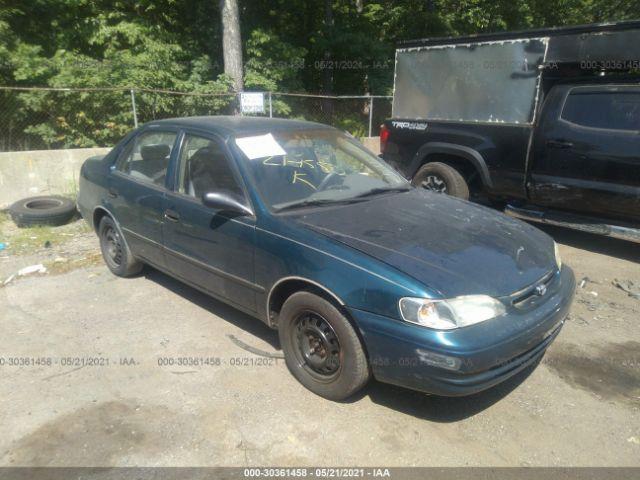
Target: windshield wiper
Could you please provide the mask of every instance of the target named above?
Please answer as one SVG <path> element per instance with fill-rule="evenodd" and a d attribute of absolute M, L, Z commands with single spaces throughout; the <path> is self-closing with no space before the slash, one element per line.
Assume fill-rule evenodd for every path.
<path fill-rule="evenodd" d="M 372 196 L 384 193 L 393 192 L 405 192 L 411 190 L 411 187 L 405 186 L 400 187 L 384 187 L 374 188 L 358 195 L 353 198 L 360 198 Z"/>
<path fill-rule="evenodd" d="M 277 212 L 307 207 L 330 205 L 345 204 L 356 202 L 355 198 L 349 198 L 347 199 L 334 200 L 328 199 L 318 199 L 298 201 L 292 203 L 286 204 L 280 207 L 275 206 Z"/>
<path fill-rule="evenodd" d="M 383 187 L 375 188 L 355 196 L 342 199 L 310 199 L 297 201 L 279 206 L 274 206 L 277 212 L 301 208 L 317 206 L 331 205 L 355 203 L 361 201 L 366 197 L 373 196 L 379 194 L 391 192 L 405 192 L 411 190 L 411 187 L 404 186 L 400 187 Z"/>

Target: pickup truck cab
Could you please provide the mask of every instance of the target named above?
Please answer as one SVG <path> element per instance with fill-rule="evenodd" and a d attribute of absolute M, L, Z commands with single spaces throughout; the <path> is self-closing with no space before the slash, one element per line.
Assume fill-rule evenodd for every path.
<path fill-rule="evenodd" d="M 640 221 L 640 85 L 606 85 L 564 85 L 553 87 L 545 103 L 539 123 L 535 129 L 531 169 L 527 185 L 530 200 L 538 205 L 571 210 L 607 217 Z"/>
<path fill-rule="evenodd" d="M 640 242 L 640 76 L 634 61 L 624 58 L 640 58 L 640 22 L 541 31 L 509 33 L 469 38 L 428 40 L 398 50 L 396 61 L 396 82 L 393 117 L 383 124 L 380 135 L 382 156 L 415 185 L 466 199 L 485 200 L 520 218 L 562 225 Z M 591 57 L 586 60 L 574 52 L 586 52 L 590 46 Z M 623 49 L 623 41 L 636 40 Z"/>

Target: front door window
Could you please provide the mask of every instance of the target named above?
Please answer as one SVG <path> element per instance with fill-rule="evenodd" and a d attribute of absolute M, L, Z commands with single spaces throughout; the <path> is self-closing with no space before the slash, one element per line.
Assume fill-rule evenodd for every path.
<path fill-rule="evenodd" d="M 187 134 L 185 137 L 181 153 L 178 180 L 178 192 L 187 195 L 200 199 L 207 193 L 216 192 L 229 194 L 240 200 L 244 198 L 243 191 L 232 170 L 224 150 L 217 142 L 203 137 Z"/>

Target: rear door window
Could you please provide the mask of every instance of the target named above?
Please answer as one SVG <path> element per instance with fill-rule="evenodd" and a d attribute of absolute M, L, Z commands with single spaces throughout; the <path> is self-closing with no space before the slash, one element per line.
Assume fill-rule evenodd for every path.
<path fill-rule="evenodd" d="M 582 91 L 578 89 L 571 92 L 567 97 L 562 113 L 561 118 L 574 124 L 586 127 L 613 130 L 621 130 L 636 131 L 640 130 L 640 91 L 628 91 L 606 92 Z"/>
<path fill-rule="evenodd" d="M 175 142 L 177 136 L 177 132 L 165 132 L 153 131 L 143 133 L 134 139 L 121 155 L 116 164 L 116 169 L 121 172 L 127 174 L 136 179 L 160 185 L 164 185 L 170 158 Z"/>

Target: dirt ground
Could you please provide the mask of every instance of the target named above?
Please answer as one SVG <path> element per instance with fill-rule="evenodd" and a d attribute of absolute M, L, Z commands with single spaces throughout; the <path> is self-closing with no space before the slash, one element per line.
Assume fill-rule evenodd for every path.
<path fill-rule="evenodd" d="M 256 356 L 238 345 L 233 339 L 269 352 L 278 352 L 277 335 L 259 322 L 151 269 L 134 279 L 119 279 L 110 274 L 99 258 L 97 239 L 80 221 L 63 227 L 21 232 L 5 218 L 0 218 L 0 241 L 8 244 L 0 252 L 0 282 L 12 279 L 0 288 L 0 426 L 0 466 L 233 466 L 258 465 L 461 466 L 640 466 L 640 298 L 633 295 L 640 287 L 640 247 L 628 243 L 555 228 L 544 228 L 560 243 L 563 260 L 574 269 L 580 287 L 568 322 L 540 365 L 488 391 L 467 398 L 440 398 L 374 382 L 355 398 L 342 404 L 326 401 L 305 390 L 289 374 L 282 360 Z M 12 277 L 20 268 L 42 262 L 48 273 Z M 210 360 L 200 365 L 191 365 L 192 357 Z"/>

